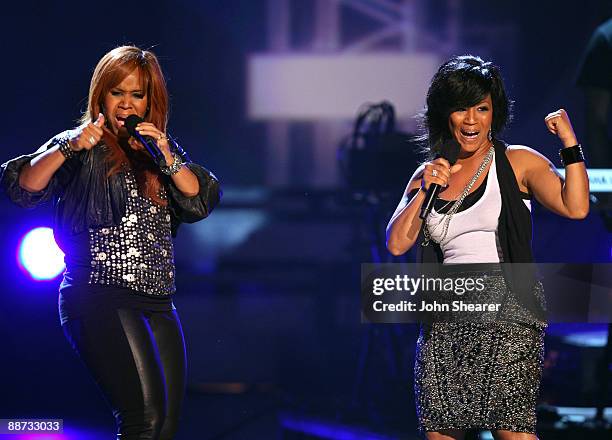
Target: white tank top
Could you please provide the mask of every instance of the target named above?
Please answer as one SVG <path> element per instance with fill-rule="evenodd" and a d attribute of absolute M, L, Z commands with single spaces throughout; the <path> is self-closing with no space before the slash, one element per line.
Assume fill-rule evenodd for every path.
<path fill-rule="evenodd" d="M 485 192 L 472 206 L 463 211 L 454 214 L 450 221 L 447 234 L 441 246 L 444 258 L 444 264 L 457 263 L 493 263 L 502 261 L 502 256 L 497 235 L 498 221 L 501 209 L 501 195 L 496 172 L 495 158 L 493 156 L 487 177 Z M 439 243 L 443 233 L 444 227 L 442 221 L 444 215 L 437 212 L 434 207 L 427 219 L 427 225 L 432 238 Z M 531 209 L 530 201 L 524 200 L 528 208 Z"/>

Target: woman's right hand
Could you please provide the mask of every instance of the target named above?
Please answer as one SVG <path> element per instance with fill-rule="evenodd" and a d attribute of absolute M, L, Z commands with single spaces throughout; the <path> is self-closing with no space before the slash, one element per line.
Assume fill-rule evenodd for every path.
<path fill-rule="evenodd" d="M 63 153 L 59 151 L 59 147 L 55 147 L 47 150 L 32 159 L 27 166 L 22 167 L 19 176 L 19 183 L 20 187 L 29 192 L 39 192 L 46 188 L 54 174 L 65 162 L 65 157 Z M 68 140 L 70 147 L 73 151 L 88 150 L 92 149 L 102 138 L 103 132 L 104 117 L 101 113 L 95 122 L 80 126 L 73 130 L 68 131 Z"/>
<path fill-rule="evenodd" d="M 461 169 L 462 165 L 456 164 L 451 167 L 450 163 L 445 158 L 438 158 L 430 162 L 425 163 L 421 183 L 421 187 L 428 191 L 431 184 L 438 184 L 443 188 L 447 186 L 451 175 Z"/>
<path fill-rule="evenodd" d="M 387 247 L 393 255 L 402 255 L 415 244 L 421 229 L 422 221 L 418 216 L 425 197 L 422 191 L 417 191 L 417 195 L 410 195 L 420 187 L 428 191 L 431 184 L 437 184 L 443 187 L 447 186 L 451 175 L 460 170 L 462 165 L 456 164 L 451 167 L 449 162 L 441 157 L 420 166 L 412 176 L 402 198 L 387 227 Z"/>
<path fill-rule="evenodd" d="M 105 120 L 104 115 L 100 113 L 97 120 L 86 125 L 78 127 L 70 132 L 69 138 L 69 142 L 72 150 L 77 151 L 84 150 L 89 150 L 99 143 L 103 135 L 103 127 Z"/>

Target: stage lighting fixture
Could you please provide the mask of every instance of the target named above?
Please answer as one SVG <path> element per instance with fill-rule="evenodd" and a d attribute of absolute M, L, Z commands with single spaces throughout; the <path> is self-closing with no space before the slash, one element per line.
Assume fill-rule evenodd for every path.
<path fill-rule="evenodd" d="M 18 262 L 21 268 L 29 274 L 34 280 L 41 281 L 53 279 L 63 272 L 64 268 L 64 254 L 59 248 L 55 242 L 52 229 L 47 227 L 38 227 L 28 232 L 21 241 L 18 248 Z"/>

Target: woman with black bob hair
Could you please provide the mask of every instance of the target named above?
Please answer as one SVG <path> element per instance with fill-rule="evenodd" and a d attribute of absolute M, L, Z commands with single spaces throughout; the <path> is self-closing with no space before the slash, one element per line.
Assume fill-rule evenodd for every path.
<path fill-rule="evenodd" d="M 583 219 L 589 212 L 589 185 L 583 155 L 567 113 L 561 109 L 546 115 L 544 124 L 563 144 L 560 154 L 566 170 L 565 181 L 546 157 L 526 146 L 506 144 L 497 137 L 511 119 L 511 106 L 498 68 L 476 56 L 467 55 L 452 58 L 441 66 L 432 81 L 427 96 L 427 106 L 423 115 L 424 141 L 430 157 L 414 173 L 387 228 L 387 247 L 393 255 L 402 255 L 420 241 L 419 261 L 443 263 L 441 270 L 445 277 L 484 279 L 484 290 L 457 298 L 453 291 L 440 300 L 462 299 L 469 302 L 500 305 L 490 311 L 470 316 L 455 314 L 443 321 L 434 319 L 422 324 L 417 346 L 415 369 L 415 394 L 419 427 L 429 439 L 463 439 L 468 429 L 489 429 L 497 440 L 516 439 L 536 439 L 536 404 L 541 376 L 545 322 L 543 292 L 530 264 L 511 265 L 499 263 L 532 263 L 531 238 L 531 196 L 552 212 L 571 219 Z M 419 214 L 431 183 L 442 186 L 430 214 L 422 221 Z M 453 139 L 461 146 L 454 166 L 438 155 L 442 144 Z"/>
<path fill-rule="evenodd" d="M 512 102 L 508 99 L 500 73 L 497 67 L 488 62 L 483 62 L 479 57 L 467 56 L 460 56 L 450 60 L 441 66 L 433 79 L 427 95 L 427 107 L 423 116 L 423 124 L 426 131 L 421 138 L 431 149 L 432 154 L 438 153 L 437 149 L 445 139 L 449 139 L 451 135 L 448 122 L 448 116 L 459 108 L 472 106 L 484 99 L 486 95 L 490 93 L 493 109 L 491 129 L 493 136 L 500 133 L 512 120 Z"/>

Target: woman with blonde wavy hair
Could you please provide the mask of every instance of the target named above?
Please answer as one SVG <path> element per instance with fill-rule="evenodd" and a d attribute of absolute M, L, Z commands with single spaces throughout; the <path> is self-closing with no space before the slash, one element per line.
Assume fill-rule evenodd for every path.
<path fill-rule="evenodd" d="M 91 82 L 87 108 L 78 127 L 55 135 L 34 153 L 13 159 L 2 165 L 0 184 L 11 201 L 28 208 L 52 199 L 55 207 L 54 236 L 65 254 L 66 268 L 60 288 L 59 307 L 61 323 L 66 336 L 90 372 L 114 412 L 120 439 L 173 439 L 177 430 L 186 377 L 186 352 L 180 321 L 172 301 L 176 290 L 173 240 L 180 222 L 195 222 L 208 216 L 220 198 L 219 182 L 211 172 L 191 161 L 183 149 L 167 135 L 168 95 L 164 78 L 156 56 L 151 52 L 132 46 L 120 46 L 105 54 L 96 66 Z M 166 164 L 155 162 L 141 143 L 126 128 L 126 119 L 134 115 L 141 119 L 134 129 L 141 137 L 153 139 L 163 156 Z"/>

